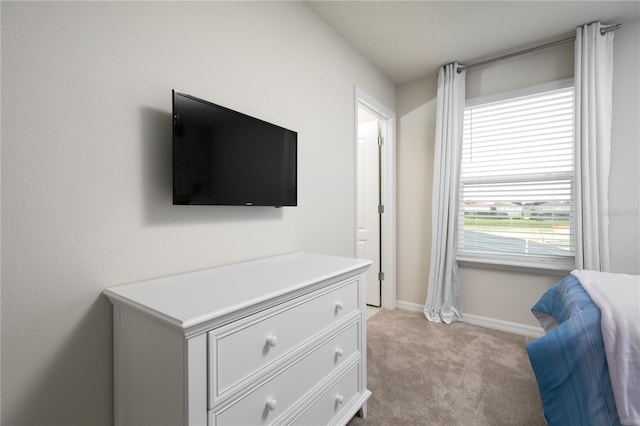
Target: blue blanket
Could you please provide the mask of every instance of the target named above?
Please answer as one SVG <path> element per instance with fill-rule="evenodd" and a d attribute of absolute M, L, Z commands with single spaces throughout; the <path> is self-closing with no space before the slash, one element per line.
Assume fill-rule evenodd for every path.
<path fill-rule="evenodd" d="M 549 425 L 575 426 L 599 426 L 620 425 L 611 384 L 600 324 L 600 311 L 574 276 L 567 276 L 557 283 L 544 294 L 532 310 L 547 330 L 547 334 L 527 344 L 528 355 L 537 381 L 546 420 Z"/>

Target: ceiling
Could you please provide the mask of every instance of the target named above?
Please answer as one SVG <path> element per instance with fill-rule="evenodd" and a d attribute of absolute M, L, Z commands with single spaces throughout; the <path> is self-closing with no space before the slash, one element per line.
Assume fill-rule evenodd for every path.
<path fill-rule="evenodd" d="M 622 23 L 640 19 L 640 1 L 308 1 L 307 5 L 341 36 L 396 84 L 404 83 L 437 71 L 440 65 L 456 61 L 467 64 L 574 35 L 577 26 L 599 20 L 604 24 Z"/>

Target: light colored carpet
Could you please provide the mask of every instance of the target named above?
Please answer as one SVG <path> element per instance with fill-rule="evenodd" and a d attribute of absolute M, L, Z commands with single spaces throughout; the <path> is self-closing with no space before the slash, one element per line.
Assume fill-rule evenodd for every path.
<path fill-rule="evenodd" d="M 399 310 L 382 310 L 367 321 L 368 388 L 374 393 L 368 403 L 368 414 L 365 420 L 355 416 L 347 426 L 436 425 L 495 426 L 502 425 L 532 426 L 545 425 L 536 383 L 527 355 L 525 345 L 530 338 L 462 323 L 438 324 L 427 321 L 423 314 Z"/>

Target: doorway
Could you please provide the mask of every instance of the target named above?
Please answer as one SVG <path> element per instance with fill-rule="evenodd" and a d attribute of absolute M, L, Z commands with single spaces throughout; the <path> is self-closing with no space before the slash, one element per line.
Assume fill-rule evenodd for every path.
<path fill-rule="evenodd" d="M 395 308 L 395 173 L 394 114 L 360 90 L 356 88 L 356 181 L 357 185 L 356 196 L 356 257 L 369 259 L 373 262 L 366 275 L 367 284 L 366 304 L 374 307 Z"/>
<path fill-rule="evenodd" d="M 382 209 L 380 169 L 381 158 L 382 120 L 362 105 L 358 106 L 358 134 L 357 143 L 358 167 L 357 184 L 358 188 L 357 209 L 357 240 L 356 257 L 370 259 L 373 263 L 367 271 L 367 286 L 366 301 L 369 306 L 381 307 L 382 293 L 382 243 L 381 239 L 382 231 Z"/>

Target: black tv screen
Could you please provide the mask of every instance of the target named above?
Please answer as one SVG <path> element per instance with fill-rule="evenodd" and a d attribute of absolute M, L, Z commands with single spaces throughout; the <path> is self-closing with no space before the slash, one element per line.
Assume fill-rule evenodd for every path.
<path fill-rule="evenodd" d="M 292 131 L 213 103 L 173 90 L 173 205 L 237 205 L 260 206 L 297 206 L 297 133 Z"/>

